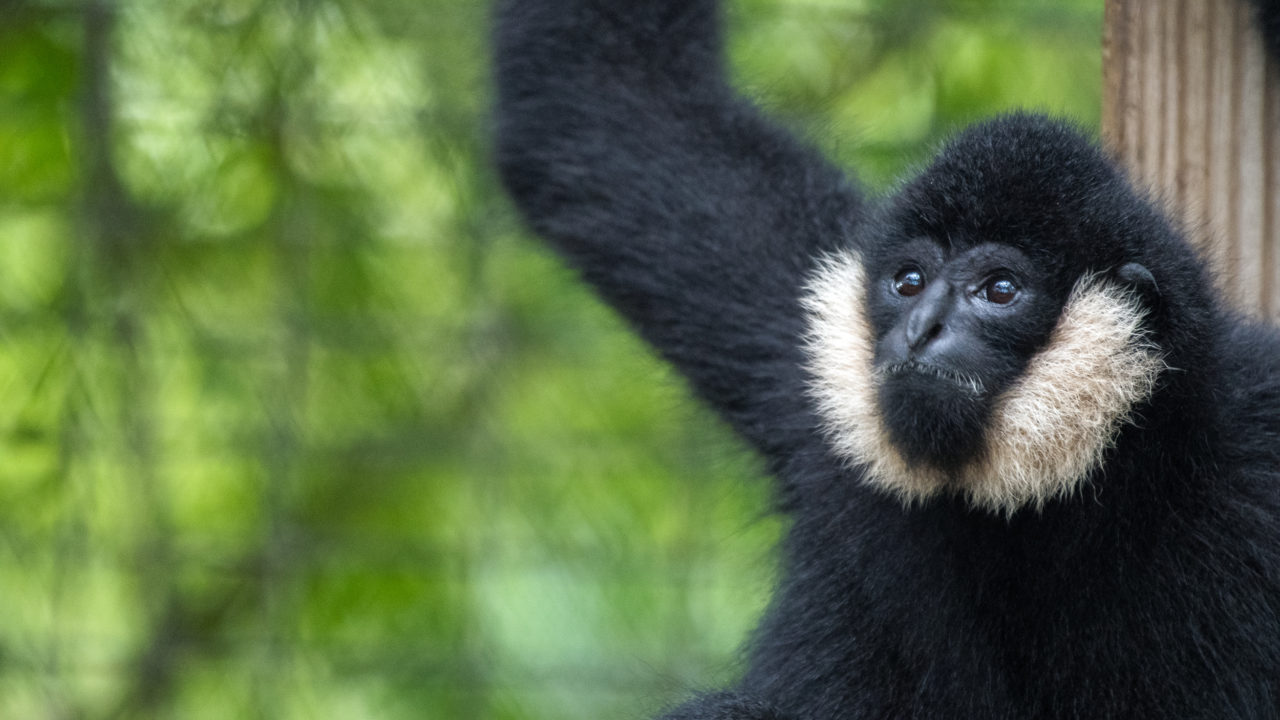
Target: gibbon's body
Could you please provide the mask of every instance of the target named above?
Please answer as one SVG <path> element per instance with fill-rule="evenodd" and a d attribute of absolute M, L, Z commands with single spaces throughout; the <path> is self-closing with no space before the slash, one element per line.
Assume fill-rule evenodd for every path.
<path fill-rule="evenodd" d="M 870 199 L 818 156 L 767 122 L 728 88 L 721 66 L 716 3 L 708 0 L 506 0 L 497 11 L 498 156 L 505 183 L 529 220 L 769 463 L 791 518 L 780 587 L 750 647 L 746 676 L 732 689 L 698 697 L 665 716 L 671 720 L 829 720 L 851 718 L 1280 718 L 1280 335 L 1225 309 L 1186 240 L 1101 152 L 1066 124 L 1020 113 L 975 126 L 957 136 L 927 169 L 888 199 Z"/>

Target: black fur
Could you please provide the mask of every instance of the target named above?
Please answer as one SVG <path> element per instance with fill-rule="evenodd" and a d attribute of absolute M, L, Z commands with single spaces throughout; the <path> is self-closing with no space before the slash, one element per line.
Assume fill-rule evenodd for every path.
<path fill-rule="evenodd" d="M 1258 24 L 1268 51 L 1272 58 L 1280 58 L 1280 0 L 1251 0 L 1256 7 Z"/>
<path fill-rule="evenodd" d="M 498 159 L 504 182 L 533 226 L 613 304 L 770 463 L 794 521 L 784 545 L 785 577 L 753 643 L 747 673 L 737 688 L 692 700 L 666 716 L 670 720 L 831 720 L 842 718 L 1280 718 L 1280 338 L 1273 329 L 1239 318 L 1219 304 L 1201 264 L 1180 234 L 1091 143 L 1063 123 L 1032 115 L 1010 115 L 975 126 L 952 140 L 930 167 L 890 199 L 869 199 L 820 157 L 765 121 L 727 87 L 721 68 L 718 7 L 712 0 L 502 0 L 497 21 Z M 1005 518 L 973 510 L 962 499 L 946 497 L 912 508 L 873 490 L 829 451 L 807 393 L 800 293 L 821 254 L 847 246 L 864 254 L 870 274 L 895 271 L 886 258 L 921 235 L 965 246 L 989 241 L 1014 247 L 1031 259 L 1050 300 L 1022 333 L 1002 340 L 1015 374 L 1041 345 L 1074 280 L 1086 272 L 1112 272 L 1149 298 L 1151 333 L 1171 364 L 1153 395 L 1081 494 Z"/>

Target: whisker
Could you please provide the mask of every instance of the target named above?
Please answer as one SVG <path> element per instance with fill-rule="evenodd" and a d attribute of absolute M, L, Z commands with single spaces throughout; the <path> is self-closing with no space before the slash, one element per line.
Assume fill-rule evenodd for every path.
<path fill-rule="evenodd" d="M 981 396 L 985 394 L 985 387 L 979 378 L 975 375 L 935 365 L 914 360 L 909 360 L 892 364 L 877 371 L 880 375 L 894 375 L 910 372 L 923 373 L 949 382 L 956 385 L 961 389 L 976 396 Z"/>

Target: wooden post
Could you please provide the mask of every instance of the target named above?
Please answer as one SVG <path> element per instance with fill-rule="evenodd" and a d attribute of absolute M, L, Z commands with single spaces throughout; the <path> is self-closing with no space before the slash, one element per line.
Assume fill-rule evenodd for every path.
<path fill-rule="evenodd" d="M 1221 277 L 1223 287 L 1240 306 L 1276 320 L 1280 314 L 1280 66 L 1267 57 L 1249 5 L 1241 0 L 1106 0 L 1103 48 L 1104 69 L 1103 138 L 1109 149 L 1125 163 L 1134 179 L 1163 199 L 1182 219 Z"/>

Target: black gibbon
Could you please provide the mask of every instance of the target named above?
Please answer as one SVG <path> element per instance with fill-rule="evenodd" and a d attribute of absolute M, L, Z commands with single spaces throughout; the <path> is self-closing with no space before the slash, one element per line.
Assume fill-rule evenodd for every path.
<path fill-rule="evenodd" d="M 1095 145 L 1067 123 L 1033 114 L 1010 114 L 970 127 L 950 141 L 928 167 L 887 198 L 872 197 L 810 149 L 770 123 L 726 84 L 716 1 L 710 0 L 502 0 L 496 13 L 497 158 L 504 183 L 528 220 L 767 461 L 790 521 L 777 593 L 749 647 L 745 676 L 731 688 L 695 698 L 664 716 L 670 720 L 827 720 L 850 718 L 1280 718 L 1280 334 L 1229 310 L 1179 229 Z"/>

